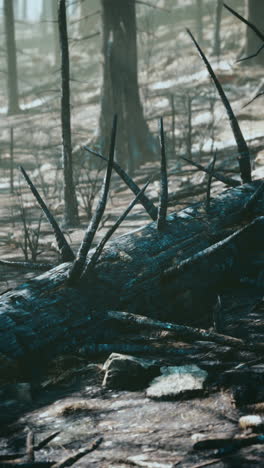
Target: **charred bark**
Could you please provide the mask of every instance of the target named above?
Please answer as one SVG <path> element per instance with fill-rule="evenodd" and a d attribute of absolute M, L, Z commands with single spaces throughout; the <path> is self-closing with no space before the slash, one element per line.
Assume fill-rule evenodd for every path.
<path fill-rule="evenodd" d="M 131 313 L 144 314 L 156 319 L 187 323 L 188 316 L 192 318 L 205 309 L 209 288 L 212 293 L 217 293 L 229 282 L 240 276 L 253 255 L 263 251 L 264 222 L 261 216 L 264 207 L 263 192 L 259 189 L 260 198 L 251 204 L 250 215 L 242 209 L 252 197 L 262 182 L 257 181 L 228 190 L 211 201 L 209 214 L 205 211 L 203 203 L 199 203 L 180 212 L 168 216 L 163 231 L 158 231 L 155 222 L 112 241 L 104 248 L 100 258 L 87 274 L 83 276 L 74 288 L 68 286 L 67 280 L 72 263 L 65 263 L 19 287 L 2 295 L 0 303 L 0 368 L 2 377 L 12 371 L 17 375 L 25 373 L 25 364 L 34 372 L 46 360 L 60 352 L 66 352 L 90 345 L 113 342 L 116 330 L 104 313 L 108 310 L 123 310 Z M 196 301 L 199 296 L 200 307 L 191 301 Z M 247 227 L 243 228 L 244 223 L 248 223 Z M 93 255 L 92 251 L 86 262 Z"/>
<path fill-rule="evenodd" d="M 58 14 L 59 30 L 61 53 L 61 84 L 62 88 L 61 95 L 61 116 L 62 138 L 63 160 L 64 192 L 64 226 L 77 226 L 79 222 L 77 200 L 73 178 L 72 155 L 71 128 L 70 94 L 70 87 L 69 83 L 70 79 L 70 69 L 68 43 L 66 8 L 65 0 L 59 0 L 58 7 Z"/>

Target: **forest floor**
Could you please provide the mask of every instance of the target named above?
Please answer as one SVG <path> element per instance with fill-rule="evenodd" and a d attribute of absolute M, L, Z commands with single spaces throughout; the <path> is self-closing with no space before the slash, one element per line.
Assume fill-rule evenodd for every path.
<path fill-rule="evenodd" d="M 218 468 L 238 466 L 262 466 L 264 452 L 260 444 L 245 448 L 222 459 L 216 458 L 215 451 L 197 452 L 191 449 L 197 438 L 236 437 L 241 434 L 237 419 L 249 409 L 236 407 L 232 390 L 220 390 L 211 386 L 205 397 L 184 401 L 153 401 L 146 397 L 144 389 L 136 392 L 108 390 L 102 387 L 102 364 L 108 356 L 104 355 L 88 362 L 77 356 L 69 356 L 59 362 L 53 361 L 32 392 L 33 400 L 11 402 L 9 407 L 1 407 L 2 417 L 0 448 L 2 454 L 23 452 L 28 428 L 34 431 L 37 441 L 56 431 L 61 432 L 47 447 L 39 452 L 38 461 L 58 460 L 102 436 L 104 440 L 99 448 L 79 461 L 76 466 L 123 468 L 130 466 L 158 468 L 214 466 Z M 190 16 L 183 20 L 181 9 L 176 6 L 176 2 L 167 2 L 173 4 L 171 12 L 152 10 L 140 5 L 139 28 L 139 72 L 141 91 L 146 117 L 153 132 L 157 133 L 157 118 L 163 114 L 167 133 L 170 212 L 176 211 L 206 197 L 207 177 L 182 161 L 179 156 L 189 156 L 190 140 L 192 158 L 205 166 L 209 163 L 213 151 L 217 150 L 217 168 L 238 179 L 237 153 L 227 118 L 205 70 L 184 29 L 188 27 L 195 32 L 196 25 Z M 0 260 L 25 260 L 22 248 L 25 238 L 22 218 L 21 197 L 28 226 L 33 234 L 40 220 L 40 212 L 17 168 L 21 164 L 25 167 L 59 221 L 63 216 L 62 193 L 62 174 L 60 154 L 59 99 L 58 66 L 53 64 L 52 54 L 46 50 L 35 48 L 23 49 L 29 36 L 22 28 L 19 34 L 19 46 L 23 51 L 19 58 L 23 106 L 28 108 L 16 116 L 6 116 L 4 90 L 0 90 L 0 170 Z M 79 228 L 65 231 L 74 250 L 78 248 L 89 219 L 85 207 L 91 195 L 86 196 L 87 175 L 97 178 L 95 201 L 103 178 L 103 166 L 99 172 L 91 162 L 91 156 L 81 149 L 83 143 L 98 148 L 97 128 L 100 109 L 100 36 L 84 43 L 71 42 L 72 70 L 72 118 L 75 165 L 81 224 Z M 235 63 L 241 49 L 240 39 L 244 33 L 243 27 L 226 13 L 223 20 L 222 53 L 220 59 L 211 56 L 211 62 L 231 101 L 252 153 L 253 178 L 262 178 L 264 174 L 263 128 L 264 114 L 261 97 L 245 108 L 244 107 L 256 94 L 263 91 L 263 68 Z M 115 174 L 112 180 L 110 196 L 101 228 L 95 240 L 95 244 L 130 202 L 131 194 Z M 44 218 L 41 222 L 37 261 L 57 264 L 58 258 L 52 231 Z M 135 174 L 135 180 L 141 187 L 149 178 L 154 177 L 147 193 L 157 203 L 159 194 L 159 154 L 156 163 L 145 163 Z M 0 294 L 37 274 L 33 271 L 13 269 L 0 265 Z M 138 204 L 116 233 L 120 235 L 146 224 L 150 220 Z M 210 57 L 212 39 L 212 3 L 209 3 L 205 24 L 204 49 Z M 234 332 L 236 321 L 241 319 L 245 327 L 250 325 L 250 308 L 230 318 L 225 332 Z M 10 131 L 11 126 L 14 130 L 14 190 L 11 192 Z M 253 320 L 259 325 L 252 333 L 264 334 L 262 304 Z M 221 183 L 213 180 L 212 197 L 226 188 Z M 175 128 L 174 139 L 171 131 L 173 117 L 171 95 L 175 97 Z M 188 122 L 186 106 L 189 95 L 192 103 L 191 126 Z M 98 18 L 93 21 L 91 31 L 96 33 L 100 27 Z"/>

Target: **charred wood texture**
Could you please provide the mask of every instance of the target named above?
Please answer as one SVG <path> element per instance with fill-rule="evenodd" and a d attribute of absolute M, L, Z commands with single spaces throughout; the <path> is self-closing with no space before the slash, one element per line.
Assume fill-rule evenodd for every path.
<path fill-rule="evenodd" d="M 198 203 L 180 212 L 167 216 L 165 228 L 161 231 L 157 230 L 157 223 L 153 222 L 142 228 L 110 241 L 104 248 L 91 273 L 82 277 L 73 288 L 68 286 L 67 280 L 72 264 L 65 263 L 17 288 L 2 295 L 0 303 L 0 365 L 1 375 L 5 376 L 11 371 L 17 375 L 25 373 L 28 365 L 33 373 L 39 368 L 41 363 L 60 352 L 66 352 L 77 349 L 84 344 L 88 345 L 113 342 L 115 329 L 104 314 L 109 310 L 121 310 L 131 313 L 143 314 L 158 320 L 172 320 L 179 323 L 199 314 L 198 303 L 191 304 L 199 296 L 201 309 L 204 310 L 209 286 L 211 291 L 219 291 L 233 278 L 242 274 L 243 267 L 255 254 L 263 251 L 264 224 L 262 216 L 264 207 L 263 194 L 259 188 L 263 181 L 256 181 L 227 191 L 211 201 L 209 214 L 204 208 L 204 203 Z M 252 197 L 258 188 L 260 197 L 251 204 L 250 214 L 242 209 Z M 220 241 L 227 237 L 227 231 L 229 236 L 218 249 Z M 235 222 L 231 223 L 233 213 L 236 213 Z M 90 262 L 92 251 L 85 262 Z"/>
<path fill-rule="evenodd" d="M 59 0 L 58 5 L 58 15 L 59 33 L 61 53 L 61 117 L 62 139 L 63 168 L 64 182 L 64 222 L 65 226 L 75 226 L 79 224 L 77 201 L 73 178 L 72 155 L 71 128 L 70 94 L 70 67 L 69 58 L 68 39 L 67 26 L 66 7 L 65 0 Z"/>
<path fill-rule="evenodd" d="M 7 56 L 7 79 L 8 101 L 8 112 L 10 115 L 15 114 L 19 112 L 18 91 L 17 66 L 16 52 L 15 31 L 14 13 L 13 4 L 13 0 L 4 0 L 4 9 L 5 31 L 6 44 Z"/>

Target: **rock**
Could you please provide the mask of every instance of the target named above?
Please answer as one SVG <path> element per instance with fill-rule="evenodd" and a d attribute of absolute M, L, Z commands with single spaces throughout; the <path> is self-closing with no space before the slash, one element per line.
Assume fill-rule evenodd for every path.
<path fill-rule="evenodd" d="M 160 364 L 155 360 L 148 360 L 132 356 L 115 353 L 112 353 L 104 364 L 103 370 L 105 370 L 105 374 L 102 386 L 109 388 L 117 389 L 134 390 L 142 388 L 148 384 L 152 378 L 160 374 Z"/>
<path fill-rule="evenodd" d="M 233 396 L 236 406 L 243 406 L 254 403 L 263 402 L 264 398 L 264 365 L 260 364 L 250 367 L 243 367 L 229 370 L 225 372 L 220 375 L 219 380 L 220 385 L 226 388 L 232 387 Z"/>
<path fill-rule="evenodd" d="M 154 379 L 151 383 L 146 392 L 147 397 L 155 399 L 168 399 L 186 398 L 200 395 L 203 391 L 205 382 L 209 374 L 195 365 L 186 365 L 188 366 L 166 367 L 161 368 L 162 375 Z"/>
<path fill-rule="evenodd" d="M 264 425 L 264 419 L 259 415 L 246 415 L 239 418 L 239 427 L 242 429 L 262 429 Z"/>

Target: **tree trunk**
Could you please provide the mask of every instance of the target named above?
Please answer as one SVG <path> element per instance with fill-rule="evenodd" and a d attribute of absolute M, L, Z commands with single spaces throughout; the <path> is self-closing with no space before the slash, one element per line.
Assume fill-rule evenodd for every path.
<path fill-rule="evenodd" d="M 248 0 L 247 9 L 248 7 L 248 20 L 256 26 L 260 31 L 264 32 L 264 2 L 261 0 Z M 263 43 L 257 36 L 251 28 L 247 27 L 246 55 L 250 56 L 256 53 L 259 49 Z M 247 61 L 247 65 L 256 65 L 254 64 L 264 65 L 264 51 L 262 50 L 257 56 Z"/>
<path fill-rule="evenodd" d="M 68 287 L 66 282 L 71 264 L 65 263 L 34 279 L 16 289 L 1 295 L 0 306 L 1 323 L 0 332 L 0 372 L 2 377 L 12 370 L 17 375 L 24 372 L 23 367 L 27 365 L 34 372 L 46 360 L 61 352 L 70 352 L 82 346 L 91 347 L 99 343 L 111 343 L 115 332 L 113 324 L 104 322 L 104 312 L 111 310 L 124 310 L 128 312 L 147 315 L 155 319 L 168 320 L 187 323 L 188 317 L 197 318 L 207 308 L 211 308 L 210 302 L 214 296 L 230 285 L 231 279 L 245 275 L 244 269 L 254 256 L 260 258 L 263 251 L 263 242 L 264 228 L 263 217 L 258 219 L 258 229 L 254 229 L 254 223 L 240 233 L 232 236 L 231 241 L 221 243 L 221 248 L 213 249 L 208 247 L 226 236 L 225 229 L 230 234 L 234 232 L 248 220 L 248 215 L 240 211 L 249 198 L 262 183 L 257 181 L 227 191 L 211 201 L 209 214 L 205 212 L 203 203 L 196 204 L 176 214 L 171 214 L 163 231 L 158 231 L 156 222 L 115 239 L 105 247 L 99 260 L 91 274 L 74 288 Z M 252 219 L 262 213 L 264 208 L 264 197 L 252 206 L 250 214 Z M 183 266 L 176 273 L 172 271 L 182 261 L 193 256 L 206 248 L 206 255 L 196 255 L 196 260 L 184 262 Z"/>
<path fill-rule="evenodd" d="M 27 20 L 27 13 L 28 9 L 27 11 L 28 7 L 27 0 L 23 0 L 23 5 L 22 14 L 23 20 Z"/>
<path fill-rule="evenodd" d="M 62 138 L 63 167 L 64 183 L 64 226 L 77 226 L 79 222 L 77 201 L 73 177 L 72 158 L 71 129 L 70 95 L 70 87 L 69 83 L 70 77 L 70 71 L 69 56 L 68 43 L 67 24 L 65 0 L 59 0 L 58 7 L 58 14 L 59 30 L 61 53 L 61 81 L 62 85 L 61 102 L 61 116 Z"/>
<path fill-rule="evenodd" d="M 53 37 L 54 57 L 54 64 L 56 67 L 59 66 L 60 60 L 60 46 L 59 37 L 58 18 L 58 13 L 57 2 L 53 0 L 51 5 L 52 11 L 52 17 L 53 25 L 52 23 L 53 29 Z"/>
<path fill-rule="evenodd" d="M 203 41 L 203 0 L 196 0 L 196 14 L 197 32 L 197 40 L 200 45 L 202 45 Z"/>
<path fill-rule="evenodd" d="M 221 48 L 221 42 L 220 33 L 221 21 L 223 5 L 223 0 L 217 0 L 216 4 L 215 17 L 215 22 L 214 37 L 213 54 L 217 56 L 218 57 L 220 56 Z"/>
<path fill-rule="evenodd" d="M 7 58 L 7 80 L 8 102 L 8 114 L 10 115 L 18 113 L 20 111 L 19 107 L 18 94 L 17 66 L 16 51 L 15 34 L 14 15 L 13 4 L 13 0 L 4 0 L 4 9 L 5 31 L 6 42 Z"/>
<path fill-rule="evenodd" d="M 104 63 L 100 126 L 100 134 L 106 137 L 102 142 L 103 152 L 109 145 L 110 128 L 113 114 L 118 113 L 119 123 L 116 156 L 121 165 L 127 168 L 130 173 L 145 160 L 153 159 L 155 151 L 155 142 L 144 119 L 142 106 L 140 100 L 138 84 L 137 59 L 136 24 L 135 0 L 102 0 L 103 44 L 103 55 Z"/>

